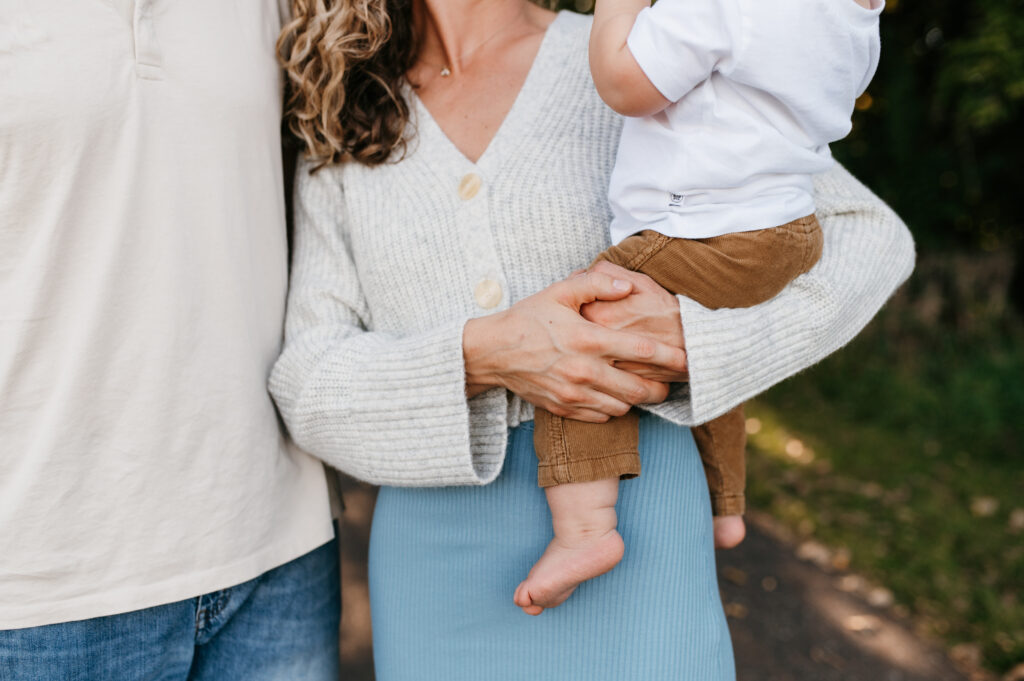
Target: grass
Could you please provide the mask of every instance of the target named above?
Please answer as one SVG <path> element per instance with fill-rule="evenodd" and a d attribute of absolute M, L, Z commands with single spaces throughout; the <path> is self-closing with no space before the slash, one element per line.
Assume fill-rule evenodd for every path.
<path fill-rule="evenodd" d="M 1024 323 L 971 287 L 934 286 L 925 267 L 924 277 L 911 285 L 854 343 L 813 369 L 781 385 L 747 406 L 750 435 L 749 494 L 752 507 L 767 509 L 798 532 L 850 554 L 850 567 L 891 589 L 898 606 L 951 645 L 966 644 L 979 648 L 986 666 L 1002 673 L 1024 660 L 1024 492 Z M 956 265 L 934 268 L 940 282 L 964 278 Z"/>

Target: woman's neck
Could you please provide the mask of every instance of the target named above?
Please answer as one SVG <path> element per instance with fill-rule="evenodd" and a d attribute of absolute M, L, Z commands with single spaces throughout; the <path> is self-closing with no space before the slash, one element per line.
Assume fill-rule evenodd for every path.
<path fill-rule="evenodd" d="M 501 41 L 501 36 L 509 37 L 546 25 L 544 10 L 525 0 L 414 0 L 414 19 L 420 43 L 419 58 L 424 63 L 446 68 L 453 75 L 458 75 L 489 44 Z"/>

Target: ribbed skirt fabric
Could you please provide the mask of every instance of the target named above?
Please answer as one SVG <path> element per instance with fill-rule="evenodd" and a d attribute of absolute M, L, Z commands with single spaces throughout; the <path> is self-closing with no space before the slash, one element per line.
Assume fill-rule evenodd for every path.
<path fill-rule="evenodd" d="M 619 529 L 627 545 L 624 559 L 613 571 L 581 585 L 565 604 L 533 618 L 512 603 L 512 593 L 551 539 L 550 516 L 542 489 L 537 487 L 532 421 L 511 430 L 504 468 L 496 482 L 483 487 L 419 488 L 383 488 L 377 501 L 370 546 L 370 586 L 377 681 L 732 681 L 735 677 L 732 649 L 716 582 L 709 498 L 701 465 L 690 431 L 646 414 L 640 424 L 641 477 L 621 483 L 618 505 Z"/>

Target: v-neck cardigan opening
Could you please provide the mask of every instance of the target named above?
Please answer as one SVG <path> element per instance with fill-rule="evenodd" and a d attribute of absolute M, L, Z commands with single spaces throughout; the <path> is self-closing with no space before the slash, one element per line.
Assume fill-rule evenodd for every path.
<path fill-rule="evenodd" d="M 566 46 L 563 34 L 567 29 L 567 17 L 572 14 L 563 10 L 559 12 L 547 28 L 525 79 L 510 108 L 479 158 L 475 162 L 468 158 L 445 133 L 410 85 L 406 85 L 405 94 L 413 115 L 408 133 L 411 148 L 418 151 L 423 144 L 422 150 L 431 155 L 431 167 L 436 171 L 440 170 L 458 174 L 476 172 L 492 180 L 500 170 L 509 148 L 516 148 L 516 143 L 530 127 L 538 123 L 537 116 L 551 96 L 557 80 L 545 76 L 549 68 L 568 68 L 569 60 L 557 61 L 557 56 Z M 444 162 L 439 164 L 436 159 L 443 156 Z"/>

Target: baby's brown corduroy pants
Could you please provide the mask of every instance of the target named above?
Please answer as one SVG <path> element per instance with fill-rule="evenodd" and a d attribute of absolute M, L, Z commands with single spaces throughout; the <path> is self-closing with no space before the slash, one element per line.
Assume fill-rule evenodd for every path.
<path fill-rule="evenodd" d="M 813 215 L 770 229 L 734 233 L 706 239 L 672 238 L 650 230 L 633 235 L 599 255 L 597 261 L 605 260 L 647 275 L 672 294 L 683 295 L 710 309 L 749 307 L 773 298 L 793 279 L 809 270 L 821 256 L 823 240 L 818 220 Z M 540 408 L 536 410 L 534 443 L 539 461 L 538 482 L 541 487 L 615 477 L 623 479 L 640 475 L 637 410 L 599 425 L 557 417 Z M 742 404 L 721 416 L 692 430 L 705 470 L 715 515 L 732 515 L 744 513 L 745 459 L 746 430 Z"/>

